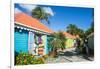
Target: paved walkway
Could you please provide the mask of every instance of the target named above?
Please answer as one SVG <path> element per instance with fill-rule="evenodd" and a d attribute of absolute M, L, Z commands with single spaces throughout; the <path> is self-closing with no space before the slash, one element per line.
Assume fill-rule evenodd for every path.
<path fill-rule="evenodd" d="M 88 58 L 81 54 L 76 55 L 78 54 L 75 52 L 75 48 L 69 48 L 71 49 L 67 49 L 62 52 L 60 50 L 59 55 L 59 57 L 57 58 L 48 58 L 46 62 L 44 63 L 57 63 L 70 62 L 77 62 L 88 61 L 92 61 L 93 59 L 92 57 L 92 60 L 88 59 Z"/>

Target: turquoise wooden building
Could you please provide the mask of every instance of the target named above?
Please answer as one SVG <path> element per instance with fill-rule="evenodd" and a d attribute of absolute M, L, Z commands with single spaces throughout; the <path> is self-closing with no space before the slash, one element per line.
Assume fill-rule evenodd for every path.
<path fill-rule="evenodd" d="M 15 15 L 14 22 L 15 20 L 14 31 L 14 51 L 17 53 L 24 52 L 35 55 L 44 55 L 49 53 L 49 49 L 47 48 L 49 48 L 47 42 L 48 42 L 47 37 L 48 39 L 48 35 L 52 34 L 54 32 L 46 26 L 36 19 L 24 13 L 16 13 Z"/>

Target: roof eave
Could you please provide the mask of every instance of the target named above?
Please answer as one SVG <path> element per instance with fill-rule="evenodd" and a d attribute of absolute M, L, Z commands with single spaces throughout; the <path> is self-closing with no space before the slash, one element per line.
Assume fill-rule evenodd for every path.
<path fill-rule="evenodd" d="M 16 25 L 24 26 L 24 27 L 35 30 L 41 31 L 49 35 L 53 33 L 51 33 L 47 32 L 43 30 L 38 29 L 27 25 L 23 24 L 19 22 L 15 22 Z"/>

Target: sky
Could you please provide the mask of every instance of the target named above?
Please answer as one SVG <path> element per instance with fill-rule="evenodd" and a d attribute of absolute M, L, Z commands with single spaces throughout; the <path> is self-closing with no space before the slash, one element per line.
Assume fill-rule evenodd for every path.
<path fill-rule="evenodd" d="M 70 24 L 74 24 L 78 27 L 84 30 L 86 30 L 90 27 L 93 20 L 93 15 L 94 9 L 92 8 L 80 7 L 76 7 L 62 6 L 56 6 L 44 5 L 34 5 L 30 4 L 32 5 L 26 4 L 15 4 L 15 8 L 13 9 L 15 9 L 15 13 L 23 12 L 31 16 L 31 12 L 33 8 L 34 9 L 36 6 L 40 6 L 44 8 L 43 9 L 46 11 L 44 12 L 51 14 L 51 17 L 49 18 L 50 24 L 49 26 L 44 20 L 43 23 L 51 29 L 56 32 L 56 31 L 63 30 L 61 31 L 66 31 L 66 27 Z"/>

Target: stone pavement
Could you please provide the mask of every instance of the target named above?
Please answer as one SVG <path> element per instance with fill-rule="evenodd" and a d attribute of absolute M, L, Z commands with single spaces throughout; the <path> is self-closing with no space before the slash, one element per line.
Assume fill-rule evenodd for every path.
<path fill-rule="evenodd" d="M 92 60 L 88 59 L 86 59 L 88 58 L 81 54 L 76 55 L 78 54 L 75 52 L 75 48 L 69 48 L 71 49 L 67 49 L 62 52 L 59 52 L 59 54 L 58 58 L 48 58 L 46 62 L 44 63 L 58 63 L 71 62 L 79 62 L 92 61 L 93 59 L 92 57 Z"/>

